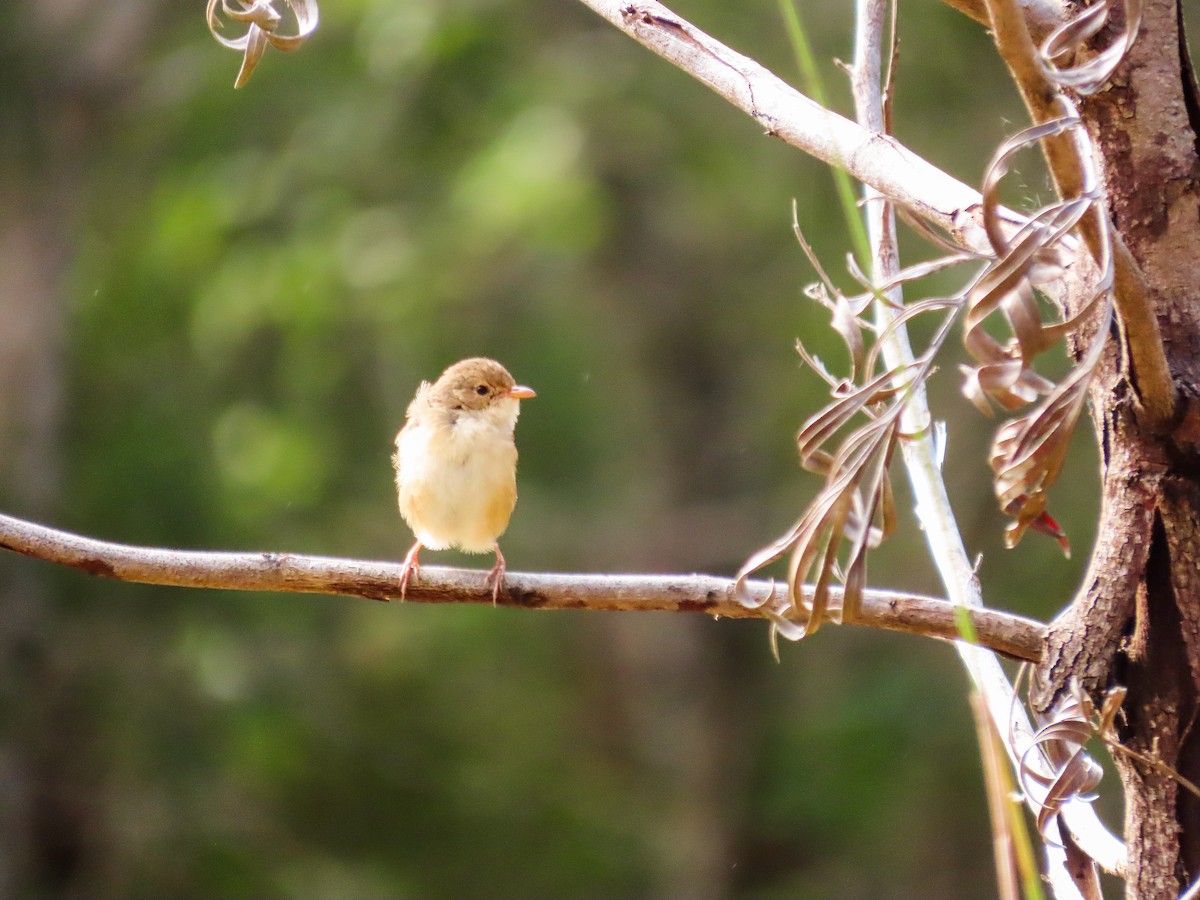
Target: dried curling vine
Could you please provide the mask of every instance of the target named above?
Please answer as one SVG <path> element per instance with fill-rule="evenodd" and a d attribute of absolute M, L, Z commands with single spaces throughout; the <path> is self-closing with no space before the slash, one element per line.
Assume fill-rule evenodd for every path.
<path fill-rule="evenodd" d="M 1102 194 L 1089 167 L 1085 168 L 1085 183 L 1080 196 L 1057 201 L 1039 211 L 1009 239 L 1000 220 L 999 187 L 1015 152 L 1074 130 L 1082 135 L 1080 120 L 1064 116 L 1021 131 L 1002 145 L 989 166 L 984 182 L 984 225 L 995 255 L 968 294 L 964 322 L 964 345 L 977 363 L 964 367 L 964 393 L 983 413 L 991 415 L 991 402 L 1010 412 L 1041 397 L 1046 398 L 1029 413 L 1004 423 L 996 433 L 988 460 L 994 473 L 994 490 L 1001 510 L 1013 519 L 1004 532 L 1006 545 L 1012 548 L 1030 527 L 1053 536 L 1069 554 L 1067 538 L 1047 510 L 1047 491 L 1061 472 L 1069 442 L 1087 398 L 1087 388 L 1099 362 L 1113 314 L 1112 292 L 1113 270 L 1106 215 L 1094 216 L 1102 230 L 1103 257 L 1098 262 L 1099 275 L 1088 302 L 1072 317 L 1058 321 L 1044 321 L 1037 295 L 1041 288 L 1062 277 L 1085 248 L 1071 233 L 1083 218 L 1102 208 Z M 1055 385 L 1035 371 L 1036 358 L 1098 314 L 1102 317 L 1086 351 L 1067 376 Z M 1003 343 L 990 336 L 984 325 L 999 318 L 1012 336 Z"/>
<path fill-rule="evenodd" d="M 822 280 L 806 289 L 806 294 L 830 310 L 832 326 L 845 345 L 850 359 L 850 376 L 838 379 L 800 343 L 796 346 L 804 362 L 829 384 L 831 401 L 805 422 L 796 438 L 801 465 L 826 479 L 794 528 L 752 555 L 737 574 L 739 587 L 754 572 L 787 555 L 787 594 L 783 603 L 771 596 L 773 630 L 793 641 L 815 631 L 830 617 L 853 622 L 866 585 L 867 553 L 896 529 L 896 513 L 888 471 L 897 442 L 906 438 L 899 426 L 906 402 L 934 370 L 934 362 L 956 318 L 962 313 L 964 345 L 975 362 L 964 367 L 964 393 L 983 414 L 993 415 L 993 405 L 1010 412 L 1042 399 L 1032 411 L 1000 426 L 989 454 L 998 504 L 1012 520 L 1006 530 L 1006 544 L 1013 547 L 1029 527 L 1050 535 L 1069 553 L 1067 538 L 1047 510 L 1047 491 L 1058 478 L 1112 319 L 1112 273 L 1111 254 L 1105 254 L 1089 301 L 1071 318 L 1044 320 L 1039 293 L 1070 270 L 1084 245 L 1072 234 L 1083 218 L 1095 212 L 1102 197 L 1090 174 L 1080 195 L 1047 205 L 1014 231 L 1003 221 L 998 192 L 1013 155 L 1043 140 L 1079 130 L 1079 119 L 1065 116 L 1021 131 L 997 150 L 984 178 L 984 225 L 994 254 L 960 293 L 896 307 L 888 297 L 895 289 L 952 266 L 982 259 L 959 250 L 904 270 L 884 285 L 872 285 L 851 258 L 849 271 L 867 290 L 848 297 L 833 285 L 795 222 L 797 239 Z M 945 313 L 924 353 L 911 364 L 879 371 L 880 348 L 891 331 L 930 311 Z M 1036 358 L 1098 315 L 1102 316 L 1086 351 L 1070 372 L 1057 384 L 1035 370 Z M 876 302 L 890 305 L 895 315 L 882 329 L 865 318 Z M 830 608 L 834 581 L 844 585 L 840 609 Z M 767 602 L 740 591 L 744 604 L 757 607 Z M 1011 336 L 1002 341 L 991 334 L 999 323 Z M 815 583 L 809 600 L 803 595 L 805 581 Z"/>
<path fill-rule="evenodd" d="M 884 285 L 872 286 L 852 260 L 849 271 L 867 290 L 863 293 L 847 297 L 829 279 L 795 221 L 796 238 L 822 279 L 805 293 L 831 311 L 833 327 L 848 348 L 851 373 L 848 378 L 836 378 L 799 341 L 796 348 L 804 361 L 830 386 L 831 402 L 805 422 L 796 437 L 801 466 L 824 477 L 824 485 L 792 530 L 751 556 L 737 575 L 738 595 L 747 606 L 769 606 L 774 631 L 793 641 L 813 632 L 828 618 L 855 621 L 867 580 L 867 553 L 895 530 L 897 517 L 888 470 L 897 442 L 904 437 L 899 424 L 907 401 L 933 370 L 934 358 L 946 339 L 966 295 L 927 299 L 898 309 L 895 316 L 881 329 L 864 318 L 876 302 L 888 303 L 887 295 L 899 286 L 975 257 L 958 251 L 903 271 Z M 944 313 L 925 353 L 908 365 L 878 371 L 883 340 L 918 315 Z M 787 599 L 752 597 L 744 588 L 751 573 L 786 555 L 789 559 Z M 837 579 L 843 586 L 840 609 L 831 610 L 832 584 Z M 804 596 L 803 585 L 810 580 L 816 583 L 809 599 Z M 867 420 L 848 431 L 850 424 L 860 419 Z"/>
<path fill-rule="evenodd" d="M 1081 95 L 1091 95 L 1105 85 L 1135 40 L 1139 32 L 1142 12 L 1142 0 L 1103 0 L 1086 8 L 1050 33 L 1038 49 L 1045 75 L 1059 87 L 1071 89 Z M 1108 24 L 1114 7 L 1122 9 L 1125 25 L 1105 50 L 1074 65 L 1066 64 L 1067 60 L 1076 61 L 1086 50 L 1088 41 L 1094 37 Z"/>
<path fill-rule="evenodd" d="M 216 40 L 225 46 L 243 52 L 243 60 L 234 84 L 235 90 L 246 84 L 268 45 L 284 52 L 294 52 L 310 37 L 317 27 L 319 15 L 316 0 L 281 0 L 295 19 L 296 33 L 289 35 L 279 33 L 285 18 L 274 8 L 273 0 L 227 0 L 207 0 L 206 19 L 210 31 Z M 247 27 L 247 31 L 236 38 L 227 38 L 220 34 L 221 16 Z"/>

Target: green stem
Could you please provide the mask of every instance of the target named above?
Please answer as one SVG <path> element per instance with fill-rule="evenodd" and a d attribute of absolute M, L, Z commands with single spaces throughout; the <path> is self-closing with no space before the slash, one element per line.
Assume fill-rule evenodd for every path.
<path fill-rule="evenodd" d="M 783 18 L 799 71 L 803 90 L 815 101 L 828 108 L 828 104 L 823 82 L 797 8 L 793 0 L 777 0 Z M 855 187 L 851 176 L 842 169 L 831 167 L 840 206 L 857 256 L 864 263 L 871 259 L 870 245 L 864 224 L 859 213 Z"/>

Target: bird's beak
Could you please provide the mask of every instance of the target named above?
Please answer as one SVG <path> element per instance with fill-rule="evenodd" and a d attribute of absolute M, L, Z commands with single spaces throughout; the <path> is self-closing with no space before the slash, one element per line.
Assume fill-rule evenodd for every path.
<path fill-rule="evenodd" d="M 516 399 L 528 399 L 536 397 L 535 391 L 528 387 L 521 385 L 516 385 L 507 392 L 507 396 Z"/>

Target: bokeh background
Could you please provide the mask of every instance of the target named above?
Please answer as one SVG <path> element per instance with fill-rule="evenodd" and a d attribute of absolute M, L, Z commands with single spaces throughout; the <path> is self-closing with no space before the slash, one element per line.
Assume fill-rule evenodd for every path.
<path fill-rule="evenodd" d="M 348 0 L 324 3 L 318 34 L 296 55 L 269 53 L 245 90 L 231 90 L 239 59 L 207 34 L 201 1 L 9 0 L 0 37 L 0 510 L 102 538 L 159 546 L 288 551 L 399 560 L 411 540 L 396 511 L 388 453 L 414 386 L 464 355 L 492 354 L 538 391 L 519 422 L 521 500 L 503 545 L 512 570 L 729 573 L 793 522 L 816 483 L 795 462 L 794 432 L 821 403 L 821 385 L 793 351 L 797 336 L 836 367 L 844 359 L 822 311 L 801 294 L 814 276 L 791 235 L 791 210 L 843 286 L 848 239 L 827 169 L 767 136 L 735 110 L 574 3 L 547 0 Z M 315 597 L 204 592 L 110 583 L 5 553 L 0 559 L 0 893 L 15 897 L 991 897 L 995 892 L 987 817 L 964 678 L 950 648 L 927 640 L 832 627 L 771 661 L 765 624 L 688 617 L 441 608 Z M 982 28 L 934 1 L 903 8 L 895 128 L 902 140 L 963 180 L 978 183 L 992 149 L 1024 120 Z M 950 423 L 947 478 L 990 604 L 1047 619 L 1077 585 L 1096 515 L 1094 448 L 1085 432 L 1053 506 L 1078 548 L 1072 562 L 1036 534 L 1008 553 L 986 479 L 988 424 L 958 396 L 953 356 L 931 383 L 936 413 Z M 797 69 L 778 5 L 688 0 L 678 12 L 795 83 Z M 941 592 L 902 489 L 903 531 L 872 557 L 874 585 Z M 850 108 L 839 59 L 851 56 L 851 12 L 841 3 L 800 7 L 835 106 Z M 1017 202 L 1046 196 L 1037 168 L 1017 179 Z M 490 567 L 490 560 L 441 554 L 426 561 Z M 961 271 L 927 287 L 944 293 L 967 277 Z M 905 235 L 908 262 L 933 252 Z"/>

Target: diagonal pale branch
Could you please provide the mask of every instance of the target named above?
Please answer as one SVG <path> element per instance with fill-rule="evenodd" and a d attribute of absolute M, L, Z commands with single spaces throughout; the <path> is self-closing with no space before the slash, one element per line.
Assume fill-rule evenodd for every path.
<path fill-rule="evenodd" d="M 982 607 L 981 593 L 955 521 L 928 430 L 922 427 L 930 415 L 923 389 L 918 384 L 907 407 L 906 429 L 914 435 L 901 446 L 921 521 L 937 568 L 950 598 L 965 608 Z M 850 77 L 858 117 L 865 127 L 881 131 L 887 126 L 882 81 L 883 34 L 888 0 L 857 0 L 855 55 Z M 955 645 L 997 733 L 1003 735 L 1013 764 L 1029 755 L 1033 739 L 1030 724 L 1014 701 L 1014 690 L 995 657 L 963 642 Z M 895 226 L 890 205 L 882 202 L 868 185 L 864 193 L 876 284 L 894 276 L 900 267 L 894 238 Z M 1111 851 L 1111 836 L 1098 821 L 1090 808 L 1077 803 L 1070 813 L 1072 825 L 1097 858 L 1114 868 L 1120 855 Z M 914 357 L 903 325 L 890 331 L 881 330 L 885 361 L 892 366 L 911 365 Z M 886 296 L 890 303 L 876 303 L 877 323 L 882 326 L 894 317 L 902 299 L 898 288 Z M 1070 886 L 1063 884 L 1058 850 L 1050 843 L 1046 848 L 1052 878 L 1065 897 Z M 1041 797 L 1030 791 L 1026 798 L 1036 806 Z"/>
<path fill-rule="evenodd" d="M 268 552 L 247 553 L 192 551 L 139 547 L 97 540 L 0 514 L 0 547 L 91 574 L 136 583 L 212 589 L 333 594 L 381 600 L 397 599 L 403 564 Z M 773 583 L 761 581 L 747 583 L 744 588 L 764 601 L 759 608 L 749 609 L 737 599 L 733 580 L 702 575 L 680 576 L 536 574 L 508 572 L 498 605 L 527 609 L 692 612 L 727 618 L 765 618 L 775 607 Z M 943 600 L 897 592 L 867 591 L 856 624 L 953 640 L 959 636 L 955 607 Z M 997 610 L 971 610 L 971 621 L 981 644 L 1012 658 L 1040 661 L 1045 625 Z M 423 566 L 407 592 L 408 601 L 427 603 L 492 603 L 479 571 Z"/>
<path fill-rule="evenodd" d="M 990 250 L 978 229 L 979 193 L 928 162 L 890 136 L 871 131 L 831 111 L 791 87 L 754 60 L 737 53 L 654 0 L 630 3 L 619 0 L 581 0 L 584 4 L 637 41 L 686 72 L 756 120 L 766 132 L 827 163 L 842 168 L 896 204 L 952 234 L 960 245 L 983 253 Z M 1014 225 L 1024 219 L 1012 213 Z"/>

